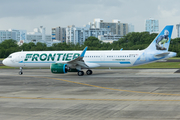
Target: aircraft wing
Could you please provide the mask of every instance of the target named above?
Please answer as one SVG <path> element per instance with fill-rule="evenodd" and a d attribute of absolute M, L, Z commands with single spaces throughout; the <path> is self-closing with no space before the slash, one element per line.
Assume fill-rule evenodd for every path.
<path fill-rule="evenodd" d="M 155 55 L 155 57 L 163 57 L 168 55 L 169 53 L 170 52 L 167 52 L 163 53 Z"/>
<path fill-rule="evenodd" d="M 75 68 L 79 70 L 82 68 L 89 68 L 89 66 L 85 64 L 85 63 L 83 59 L 84 56 L 88 47 L 85 47 L 83 51 L 79 57 L 68 62 L 67 61 L 68 66 L 73 67 L 71 68 Z"/>

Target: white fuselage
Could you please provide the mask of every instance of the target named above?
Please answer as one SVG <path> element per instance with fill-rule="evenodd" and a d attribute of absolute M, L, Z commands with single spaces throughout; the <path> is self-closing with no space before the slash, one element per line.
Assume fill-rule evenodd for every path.
<path fill-rule="evenodd" d="M 3 61 L 3 64 L 14 67 L 51 67 L 49 66 L 53 63 L 67 63 L 67 62 L 76 58 L 80 55 L 82 51 L 25 51 L 23 52 L 19 52 L 13 53 L 7 58 Z M 119 50 L 116 50 L 112 51 L 87 51 L 85 54 L 83 59 L 86 65 L 87 64 L 90 68 L 99 67 L 126 67 L 133 66 L 134 63 L 144 51 L 144 50 Z M 145 59 L 141 58 L 143 62 L 143 60 Z"/>

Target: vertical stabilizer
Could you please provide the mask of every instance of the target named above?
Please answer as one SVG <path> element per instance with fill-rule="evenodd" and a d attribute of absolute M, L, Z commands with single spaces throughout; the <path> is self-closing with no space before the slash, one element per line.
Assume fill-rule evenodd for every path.
<path fill-rule="evenodd" d="M 168 51 L 169 46 L 171 38 L 173 27 L 173 25 L 167 25 L 153 41 L 146 49 L 146 50 L 151 51 L 157 50 L 160 51 L 165 51 L 163 52 Z"/>

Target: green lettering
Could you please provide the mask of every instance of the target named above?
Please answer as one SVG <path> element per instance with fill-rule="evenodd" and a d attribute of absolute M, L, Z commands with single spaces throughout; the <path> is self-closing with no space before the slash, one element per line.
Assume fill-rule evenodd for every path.
<path fill-rule="evenodd" d="M 64 54 L 63 53 L 59 53 L 57 54 L 58 56 L 57 61 L 61 60 L 60 59 L 60 56 Z"/>
<path fill-rule="evenodd" d="M 81 55 L 78 53 L 76 53 L 73 55 L 73 59 L 75 59 L 79 57 Z"/>
<path fill-rule="evenodd" d="M 39 54 L 34 54 L 32 58 L 32 62 L 33 61 L 35 60 L 38 61 Z"/>
<path fill-rule="evenodd" d="M 66 59 L 66 61 L 70 61 L 72 58 L 73 53 L 68 53 Z"/>
<path fill-rule="evenodd" d="M 63 56 L 63 59 L 62 60 L 64 61 L 66 54 L 66 52 Z"/>
<path fill-rule="evenodd" d="M 47 58 L 47 54 L 44 53 L 40 55 L 40 59 L 41 61 L 45 61 Z M 45 56 L 45 57 L 44 58 L 44 56 Z"/>
<path fill-rule="evenodd" d="M 28 61 L 28 59 L 32 57 L 33 54 L 26 54 L 26 59 L 25 57 L 24 61 Z"/>
<path fill-rule="evenodd" d="M 53 57 L 51 53 L 50 53 L 47 60 L 48 61 L 51 59 L 53 62 L 56 54 L 53 55 Z"/>

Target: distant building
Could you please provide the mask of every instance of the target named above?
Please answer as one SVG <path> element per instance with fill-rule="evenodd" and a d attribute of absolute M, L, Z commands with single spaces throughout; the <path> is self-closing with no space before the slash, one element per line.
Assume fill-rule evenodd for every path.
<path fill-rule="evenodd" d="M 180 24 L 176 24 L 177 34 L 178 39 L 180 36 Z"/>
<path fill-rule="evenodd" d="M 109 43 L 107 42 L 112 43 L 115 41 L 118 41 L 119 39 L 123 37 L 124 36 L 116 35 L 99 35 L 98 37 L 99 41 L 100 39 L 102 42 Z"/>
<path fill-rule="evenodd" d="M 120 23 L 120 20 L 114 20 L 111 22 L 104 22 L 103 19 L 94 19 L 94 22 L 89 22 L 86 26 L 82 27 L 75 27 L 75 25 L 68 26 L 66 29 L 66 43 L 71 43 L 75 44 L 80 43 L 78 44 L 83 44 L 86 39 L 91 36 L 98 38 L 98 36 L 102 39 L 111 41 L 115 41 L 124 36 L 129 32 L 128 27 L 130 26 L 126 23 Z M 53 28 L 52 31 L 52 37 L 53 39 L 57 39 L 56 34 L 57 28 Z M 134 31 L 134 27 L 131 23 L 131 31 Z"/>
<path fill-rule="evenodd" d="M 36 41 L 40 41 L 51 42 L 52 41 L 51 36 L 52 35 L 46 35 L 45 32 L 45 28 L 42 27 L 44 26 L 40 26 L 40 28 L 35 28 L 33 32 L 28 32 L 27 35 L 27 42 Z"/>
<path fill-rule="evenodd" d="M 146 31 L 147 31 L 151 33 L 158 33 L 159 31 L 159 24 L 158 20 L 157 20 L 150 18 L 151 19 L 147 19 L 146 22 L 145 27 L 146 25 L 145 30 Z"/>
<path fill-rule="evenodd" d="M 14 29 L 10 29 L 8 30 L 0 30 L 0 43 L 4 41 L 5 40 L 12 39 L 17 41 L 18 42 L 21 40 L 26 40 L 26 32 L 27 34 L 26 30 L 18 30 Z"/>
<path fill-rule="evenodd" d="M 128 30 L 129 34 L 130 32 L 134 32 L 134 25 L 130 24 L 128 24 Z"/>
<path fill-rule="evenodd" d="M 83 37 L 82 33 L 83 35 L 83 31 L 80 31 L 83 29 L 79 27 L 75 27 L 75 25 L 70 25 L 72 26 L 68 26 L 66 29 L 66 43 L 70 43 L 77 44 L 77 43 L 82 44 L 84 42 Z"/>
<path fill-rule="evenodd" d="M 112 22 L 104 22 L 103 19 L 97 18 L 99 19 L 94 19 L 94 22 L 90 22 L 89 24 L 91 28 L 109 28 L 111 31 L 111 35 L 116 35 L 125 36 L 128 32 L 128 24 L 126 23 L 121 23 L 120 20 L 114 19 L 116 20 L 112 20 Z"/>
<path fill-rule="evenodd" d="M 89 26 L 91 25 L 87 25 L 84 27 L 75 27 L 75 25 L 70 25 L 72 26 L 68 26 L 66 29 L 66 43 L 71 43 L 75 44 L 80 43 L 78 44 L 83 44 L 88 37 L 93 36 L 98 38 L 98 35 L 101 35 L 110 34 L 110 29 L 108 28 L 109 29 L 103 28 L 93 28 Z"/>
<path fill-rule="evenodd" d="M 52 28 L 52 40 L 57 40 L 63 42 L 61 43 L 66 42 L 66 28 L 63 28 L 59 26 L 58 27 Z"/>

